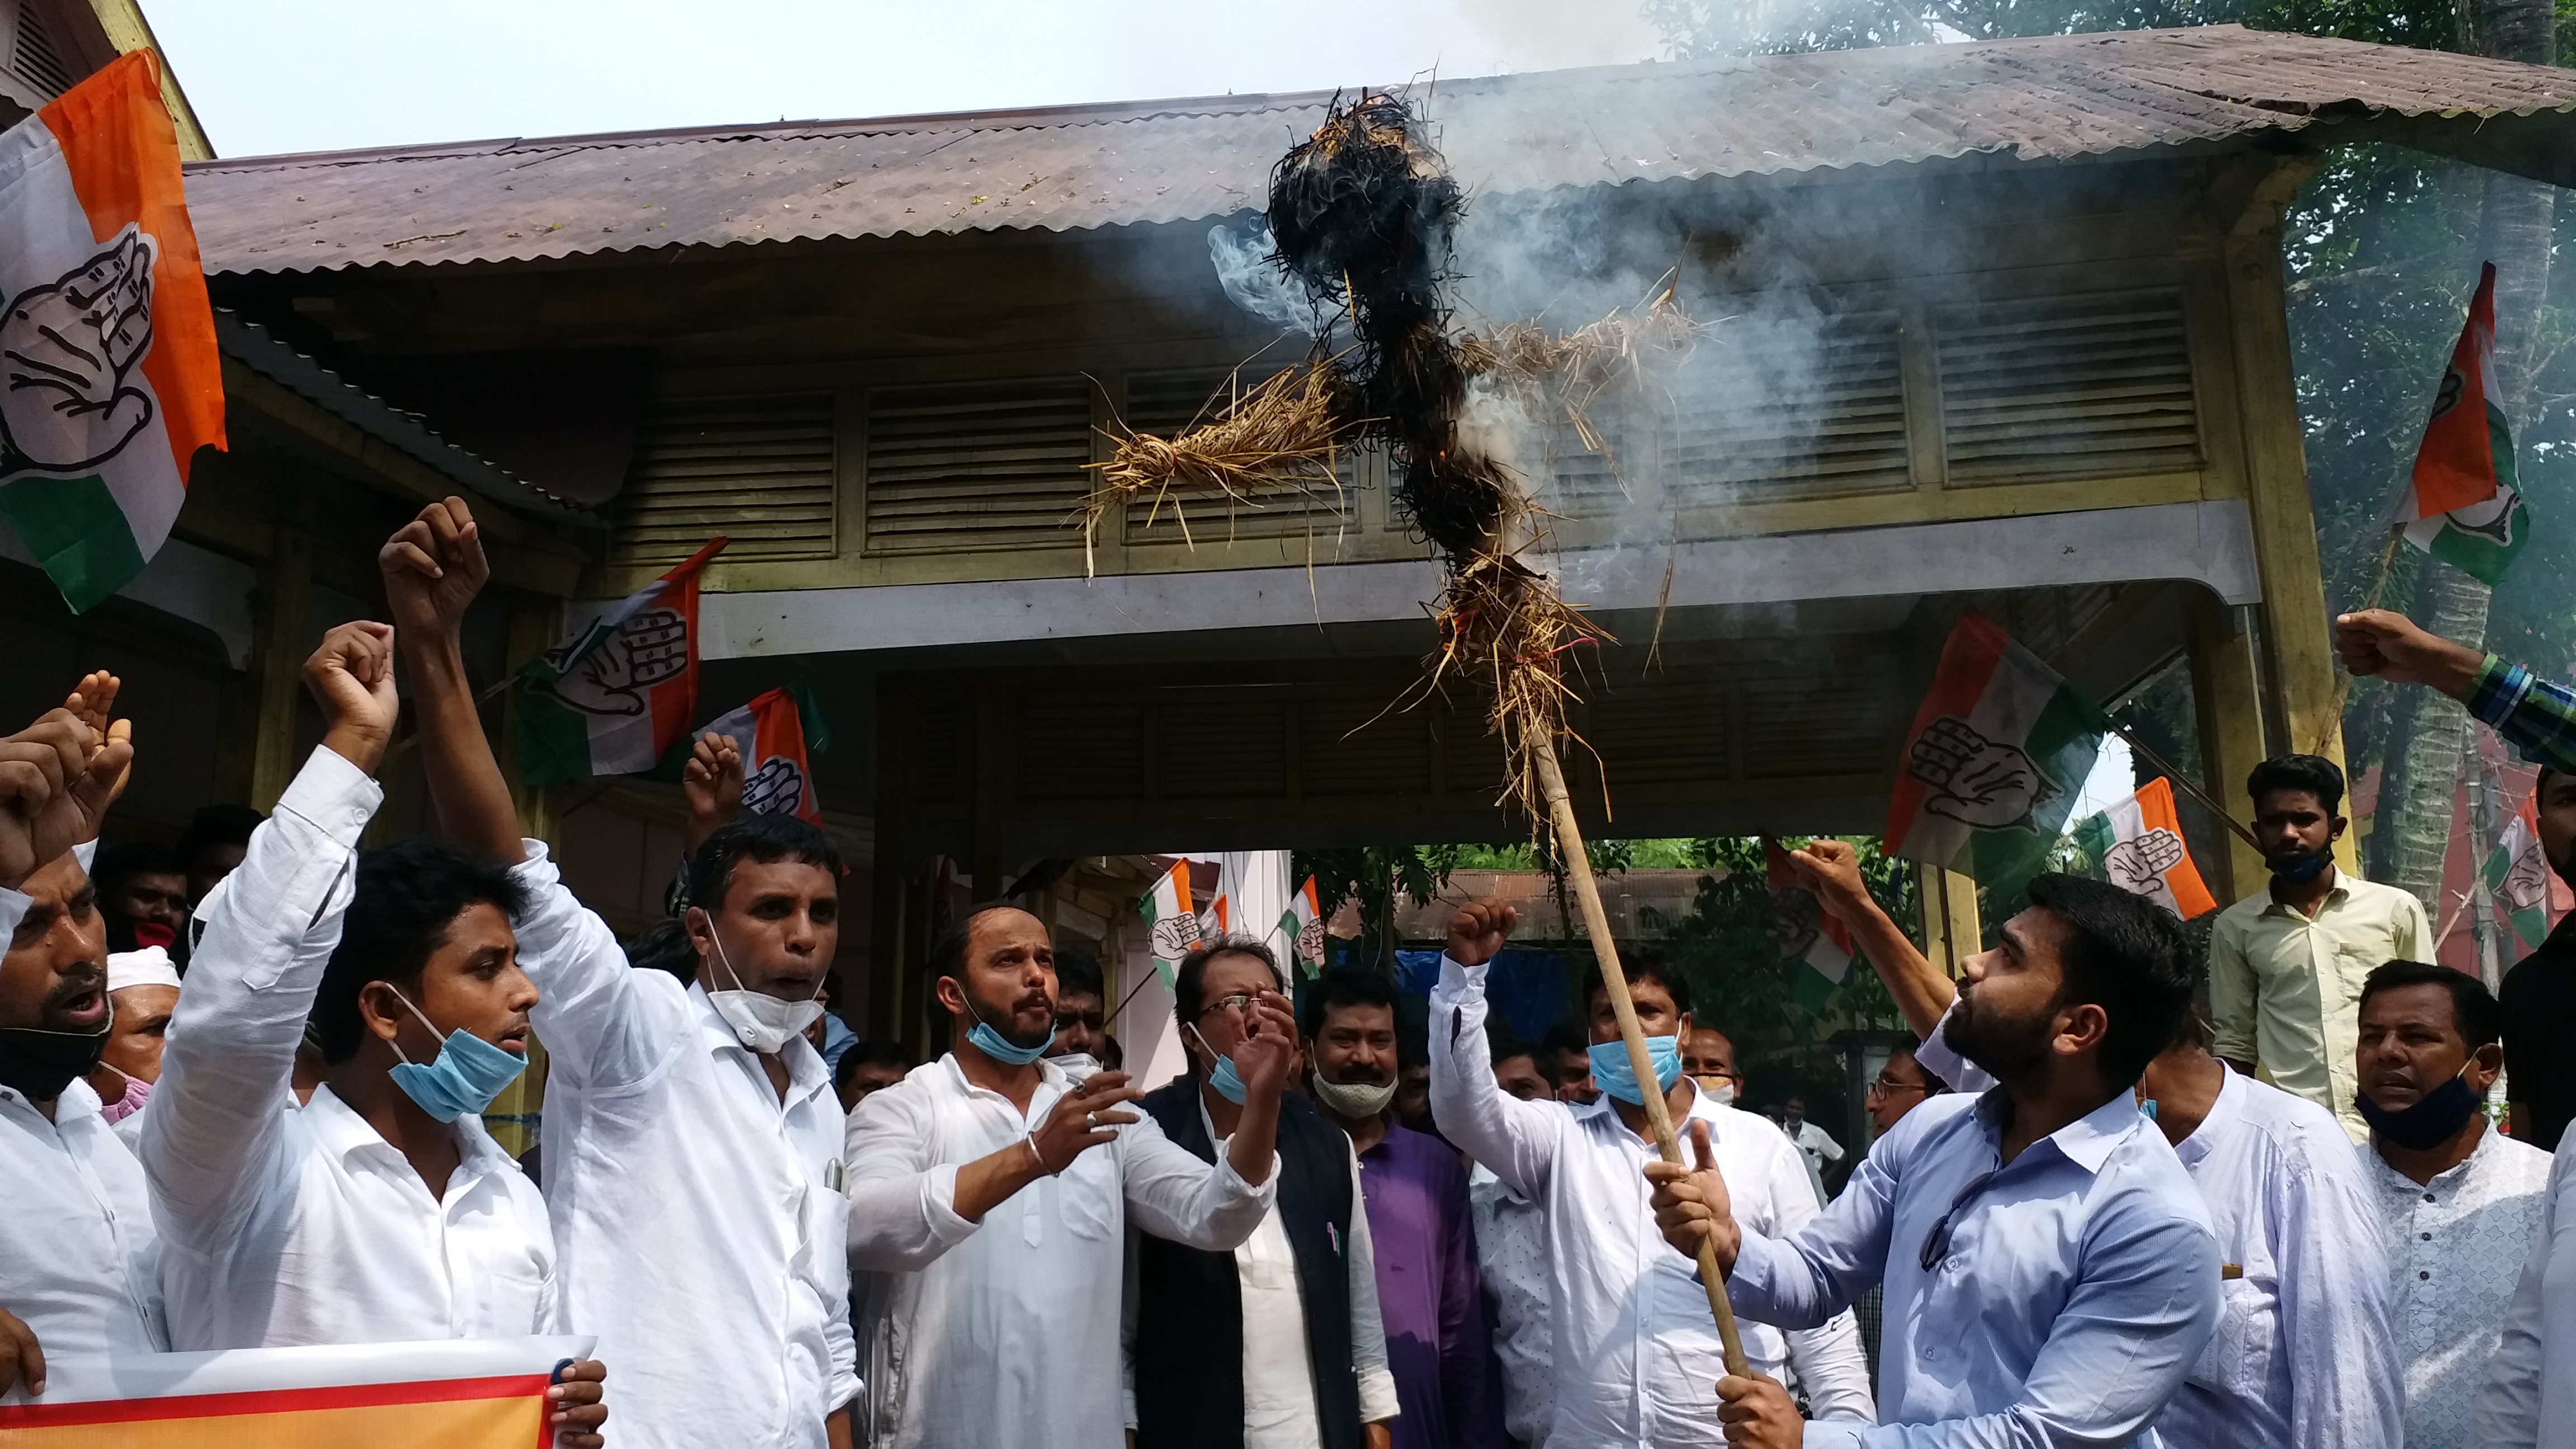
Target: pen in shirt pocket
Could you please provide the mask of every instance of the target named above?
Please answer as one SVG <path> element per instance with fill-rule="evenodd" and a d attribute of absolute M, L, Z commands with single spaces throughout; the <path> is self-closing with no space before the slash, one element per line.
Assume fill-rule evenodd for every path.
<path fill-rule="evenodd" d="M 1337 1256 L 1342 1255 L 1342 1244 L 1336 1225 L 1328 1221 L 1326 1225 L 1329 1240 L 1333 1249 Z"/>

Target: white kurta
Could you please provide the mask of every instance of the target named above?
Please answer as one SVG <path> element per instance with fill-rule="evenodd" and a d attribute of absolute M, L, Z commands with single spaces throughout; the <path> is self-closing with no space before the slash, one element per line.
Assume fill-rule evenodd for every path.
<path fill-rule="evenodd" d="M 2477 1400 L 2470 1441 L 2478 1449 L 2576 1449 L 2576 1154 L 2564 1141 L 2554 1161 L 2530 1254 L 2505 1314 L 2502 1337 Z"/>
<path fill-rule="evenodd" d="M 190 972 L 176 1011 L 141 1145 L 165 1242 L 163 1270 L 174 1348 L 179 1351 L 520 1336 L 556 1331 L 554 1247 L 543 1198 L 474 1116 L 453 1124 L 462 1161 L 435 1198 L 407 1158 L 324 1086 L 299 1111 L 290 1094 L 294 1058 L 326 964 L 341 938 L 358 838 L 383 796 L 378 784 L 330 749 L 317 749 L 251 841 L 244 860 L 198 908 Z"/>
<path fill-rule="evenodd" d="M 610 928 L 562 887 L 543 843 L 531 840 L 515 873 L 531 890 L 533 907 L 517 924 L 521 965 L 543 994 L 533 1020 L 551 1061 L 544 1110 L 544 1192 L 554 1220 L 567 1331 L 598 1336 L 597 1356 L 611 1367 L 606 1396 L 620 1449 L 821 1449 L 828 1419 L 858 1393 L 848 1302 L 847 1201 L 840 1189 L 845 1123 L 820 1057 L 799 1035 L 780 1054 L 792 1077 L 784 1099 L 700 991 L 660 971 L 632 969 Z"/>
<path fill-rule="evenodd" d="M 1116 1140 L 1078 1155 L 1063 1171 L 1028 1185 L 972 1223 L 953 1209 L 958 1167 L 1019 1144 L 1072 1084 L 1053 1062 L 1039 1062 L 1040 1085 L 1025 1116 L 1002 1095 L 970 1084 L 953 1056 L 944 1056 L 865 1100 L 847 1124 L 851 1262 L 870 1310 L 860 1326 L 869 1348 L 864 1374 L 876 1442 L 908 1449 L 1122 1449 L 1119 1345 L 1122 1268 L 1128 1221 L 1174 1241 L 1219 1252 L 1234 1248 L 1263 1220 L 1275 1193 L 1276 1167 L 1259 1187 L 1245 1182 L 1223 1155 L 1209 1165 L 1169 1141 L 1149 1116 L 1121 1129 Z"/>

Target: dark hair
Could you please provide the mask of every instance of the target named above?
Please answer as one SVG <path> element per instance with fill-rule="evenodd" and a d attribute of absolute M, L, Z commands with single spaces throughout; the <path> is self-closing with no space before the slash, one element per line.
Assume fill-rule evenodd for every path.
<path fill-rule="evenodd" d="M 1582 1024 L 1571 1018 L 1565 1018 L 1551 1025 L 1542 1036 L 1541 1045 L 1544 1049 L 1558 1053 L 1587 1054 L 1589 1049 L 1588 1033 Z"/>
<path fill-rule="evenodd" d="M 1489 1064 L 1498 1069 L 1502 1064 L 1515 1058 L 1526 1057 L 1532 1062 L 1534 1068 L 1553 1090 L 1562 1084 L 1554 1051 L 1497 1031 L 1489 1035 Z"/>
<path fill-rule="evenodd" d="M 621 948 L 632 968 L 660 970 L 674 976 L 685 985 L 693 983 L 700 965 L 699 954 L 682 921 L 667 917 L 658 920 L 637 935 L 621 943 Z"/>
<path fill-rule="evenodd" d="M 742 814 L 717 829 L 701 844 L 688 866 L 688 901 L 713 915 L 721 911 L 738 863 L 745 860 L 761 864 L 794 861 L 817 866 L 837 881 L 845 872 L 844 861 L 828 836 L 812 824 L 789 814 Z"/>
<path fill-rule="evenodd" d="M 1123 1070 L 1124 1055 L 1123 1050 L 1114 1035 L 1103 1032 L 1100 1056 L 1102 1066 L 1108 1070 Z"/>
<path fill-rule="evenodd" d="M 2389 990 L 2426 984 L 2445 987 L 2452 996 L 2456 1028 L 2471 1051 L 2500 1041 L 2502 1021 L 2501 1004 L 2478 977 L 2452 967 L 2396 958 L 2370 971 L 2362 986 L 2358 1007 L 2365 1007 L 2373 995 Z"/>
<path fill-rule="evenodd" d="M 213 804 L 198 808 L 174 848 L 186 866 L 193 866 L 206 848 L 217 845 L 248 845 L 252 831 L 267 818 L 260 812 L 246 806 L 231 804 Z"/>
<path fill-rule="evenodd" d="M 999 911 L 1016 911 L 1020 908 L 1003 903 L 993 903 L 976 908 L 954 921 L 936 937 L 929 948 L 928 967 L 930 979 L 950 978 L 962 981 L 974 923 L 985 915 Z"/>
<path fill-rule="evenodd" d="M 1053 959 L 1059 999 L 1068 994 L 1085 994 L 1106 999 L 1103 974 L 1096 955 L 1087 948 L 1067 946 L 1055 950 Z"/>
<path fill-rule="evenodd" d="M 909 1073 L 917 1064 L 910 1050 L 898 1041 L 887 1039 L 862 1039 L 851 1044 L 842 1054 L 833 1069 L 833 1084 L 836 1096 L 847 1084 L 860 1066 L 872 1064 L 890 1066 Z"/>
<path fill-rule="evenodd" d="M 1345 966 L 1328 969 L 1304 991 L 1299 1013 L 1299 1031 L 1310 1040 L 1320 1033 L 1330 1008 L 1340 1006 L 1369 1006 L 1384 1007 L 1394 1014 L 1399 1003 L 1390 982 L 1373 971 Z"/>
<path fill-rule="evenodd" d="M 2250 772 L 2247 782 L 2248 794 L 2258 806 L 2265 795 L 2281 790 L 2312 793 L 2329 816 L 2338 812 L 2345 793 L 2345 778 L 2342 770 L 2331 761 L 2317 755 L 2289 754 L 2265 759 Z"/>
<path fill-rule="evenodd" d="M 2544 763 L 2540 766 L 2534 782 L 2533 797 L 2535 805 L 2546 792 L 2550 778 L 2554 775 L 2561 773 L 2549 764 Z"/>
<path fill-rule="evenodd" d="M 1914 1062 L 1917 1072 L 1924 1079 L 1926 1099 L 1952 1090 L 1947 1081 L 1931 1071 L 1923 1064 L 1920 1054 L 1920 1041 L 1896 1046 L 1891 1053 L 1891 1059 L 1897 1055 L 1902 1055 Z"/>
<path fill-rule="evenodd" d="M 99 852 L 89 873 L 92 881 L 103 894 L 137 876 L 148 875 L 186 876 L 187 860 L 174 848 L 151 841 L 132 841 Z"/>
<path fill-rule="evenodd" d="M 438 839 L 417 836 L 359 854 L 353 896 L 345 915 L 341 938 L 326 965 L 311 1015 L 326 1063 L 337 1065 L 356 1054 L 364 1034 L 358 999 L 365 985 L 382 980 L 404 989 L 417 1005 L 421 973 L 431 955 L 444 944 L 455 920 L 472 905 L 490 903 L 515 922 L 531 905 L 528 891 L 501 861 Z"/>
<path fill-rule="evenodd" d="M 1620 957 L 1623 975 L 1632 986 L 1643 981 L 1651 981 L 1661 986 L 1671 998 L 1677 1014 L 1688 1014 L 1692 1008 L 1688 981 L 1677 965 L 1660 951 L 1641 947 L 1632 947 Z M 1604 977 L 1597 962 L 1587 973 L 1582 1001 L 1588 1014 L 1593 996 L 1607 989 Z"/>
<path fill-rule="evenodd" d="M 2026 895 L 2031 905 L 2051 912 L 2067 925 L 2058 1005 L 2093 1004 L 2103 1008 L 2109 1023 L 2097 1057 L 2103 1072 L 2116 1086 L 2131 1087 L 2148 1063 L 2177 1041 L 2189 1009 L 2196 973 L 2189 941 L 2176 917 L 2163 907 L 2111 884 L 2050 872 L 2033 878 Z"/>
<path fill-rule="evenodd" d="M 1208 962 L 1217 956 L 1238 955 L 1256 959 L 1268 968 L 1275 987 L 1282 980 L 1275 954 L 1258 939 L 1245 935 L 1225 935 L 1206 941 L 1185 956 L 1176 970 L 1173 989 L 1175 1021 L 1181 1026 L 1193 1029 L 1203 1010 L 1203 977 Z"/>

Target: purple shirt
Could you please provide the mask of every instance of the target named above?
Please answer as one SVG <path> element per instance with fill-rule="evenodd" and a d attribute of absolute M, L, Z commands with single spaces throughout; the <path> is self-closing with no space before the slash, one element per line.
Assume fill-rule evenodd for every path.
<path fill-rule="evenodd" d="M 1502 1449 L 1505 1444 L 1496 1371 L 1489 1345 L 1466 1173 L 1455 1150 L 1436 1138 L 1389 1123 L 1384 1141 L 1359 1156 L 1389 1365 L 1402 1413 L 1390 1425 L 1395 1449 Z"/>

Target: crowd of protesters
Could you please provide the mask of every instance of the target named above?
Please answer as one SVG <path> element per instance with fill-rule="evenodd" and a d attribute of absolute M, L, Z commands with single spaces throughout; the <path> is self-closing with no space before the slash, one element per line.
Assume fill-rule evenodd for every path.
<path fill-rule="evenodd" d="M 789 816 L 742 813 L 734 745 L 707 735 L 683 774 L 692 817 L 671 920 L 622 943 L 519 826 L 463 668 L 458 628 L 487 574 L 472 515 L 454 499 L 425 509 L 380 555 L 391 619 L 333 628 L 305 667 L 326 731 L 270 814 L 209 808 L 175 844 L 94 845 L 136 758 L 105 673 L 0 748 L 0 1188 L 0 1389 L 36 1398 L 63 1357 L 581 1333 L 598 1345 L 547 1391 L 558 1445 L 1337 1449 L 1748 1445 L 2169 1445 L 2373 1449 L 2576 1445 L 2576 1208 L 2556 1141 L 2576 1112 L 2576 938 L 2563 926 L 2492 994 L 2473 975 L 2426 963 L 2432 932 L 2413 897 L 2338 870 L 2343 776 L 2315 756 L 2268 760 L 2246 785 L 2270 880 L 2216 918 L 2204 957 L 2166 906 L 2106 883 L 2050 874 L 1954 981 L 1871 899 L 1851 846 L 1823 839 L 1790 854 L 1795 877 L 1852 936 L 1912 1029 L 1863 1094 L 1871 1140 L 1847 1150 L 1794 1098 L 1751 1112 L 1725 1009 L 1649 948 L 1622 965 L 1655 1079 L 1640 1081 L 1599 977 L 1537 1042 L 1495 1031 L 1486 978 L 1518 920 L 1499 900 L 1458 909 L 1423 1014 L 1376 972 L 1341 966 L 1295 985 L 1260 940 L 1224 936 L 1189 953 L 1171 983 L 1185 1070 L 1163 1084 L 1130 1078 L 1098 961 L 1021 909 L 992 904 L 947 925 L 927 964 L 953 1046 L 930 1062 L 827 1013 L 844 869 L 828 835 Z M 2352 672 L 2445 689 L 2542 765 L 2536 811 L 2548 864 L 2576 882 L 2576 694 L 2375 612 L 2339 622 Z M 402 697 L 412 706 L 436 834 L 362 849 Z M 545 1043 L 543 1156 L 505 1154 L 481 1116 Z M 1732 1372 L 1696 1261 L 1705 1246 L 1725 1272 L 1746 1365 Z M 1687 1142 L 1683 1164 L 1658 1158 L 1646 1104 L 1658 1097 Z"/>

